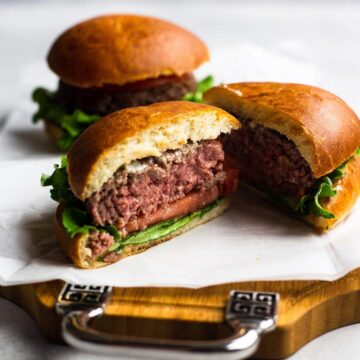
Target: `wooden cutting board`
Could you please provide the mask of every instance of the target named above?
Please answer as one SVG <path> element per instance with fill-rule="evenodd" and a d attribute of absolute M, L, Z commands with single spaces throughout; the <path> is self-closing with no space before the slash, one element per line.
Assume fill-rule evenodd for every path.
<path fill-rule="evenodd" d="M 287 357 L 318 336 L 333 329 L 360 321 L 360 268 L 343 277 L 335 282 L 309 281 L 244 282 L 209 287 L 196 290 L 180 288 L 114 288 L 110 300 L 105 309 L 105 316 L 94 323 L 96 328 L 124 335 L 131 335 L 175 338 L 180 335 L 183 339 L 185 334 L 189 339 L 215 338 L 224 333 L 224 309 L 231 289 L 278 292 L 281 297 L 277 327 L 273 332 L 265 334 L 254 357 L 264 359 L 274 359 Z M 44 336 L 51 341 L 62 341 L 60 334 L 60 316 L 55 313 L 55 303 L 63 284 L 60 280 L 38 284 L 4 287 L 0 287 L 0 295 L 20 306 L 33 317 Z"/>

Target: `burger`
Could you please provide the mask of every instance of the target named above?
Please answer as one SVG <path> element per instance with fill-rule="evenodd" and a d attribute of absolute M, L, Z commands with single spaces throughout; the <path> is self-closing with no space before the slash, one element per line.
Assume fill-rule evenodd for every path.
<path fill-rule="evenodd" d="M 229 196 L 237 189 L 238 171 L 226 165 L 224 151 L 218 136 L 239 128 L 240 124 L 234 117 L 222 110 L 208 105 L 181 101 L 172 101 L 125 109 L 109 114 L 85 130 L 74 143 L 60 165 L 56 165 L 53 175 L 42 175 L 42 186 L 51 186 L 51 197 L 58 202 L 55 223 L 55 234 L 64 250 L 78 268 L 94 268 L 104 266 L 168 240 L 220 215 L 229 206 Z"/>
<path fill-rule="evenodd" d="M 60 78 L 57 90 L 53 92 L 43 88 L 37 88 L 33 93 L 33 99 L 38 105 L 38 110 L 33 117 L 34 123 L 43 119 L 46 131 L 62 150 L 67 150 L 83 130 L 103 116 L 123 108 L 142 106 L 163 101 L 179 100 L 202 101 L 202 92 L 212 86 L 212 76 L 208 77 L 197 84 L 192 72 L 209 58 L 207 47 L 198 37 L 186 30 L 169 22 L 155 18 L 135 15 L 107 15 L 88 20 L 74 26 L 63 33 L 52 46 L 47 58 L 49 68 Z"/>
<path fill-rule="evenodd" d="M 306 85 L 296 84 L 250 82 L 218 86 L 209 90 L 203 97 L 207 103 L 224 109 L 235 116 L 242 124 L 241 128 L 222 138 L 224 149 L 241 171 L 241 179 L 244 184 L 268 199 L 304 219 L 320 232 L 325 232 L 346 217 L 354 205 L 360 193 L 360 121 L 346 103 L 336 96 L 322 89 Z"/>

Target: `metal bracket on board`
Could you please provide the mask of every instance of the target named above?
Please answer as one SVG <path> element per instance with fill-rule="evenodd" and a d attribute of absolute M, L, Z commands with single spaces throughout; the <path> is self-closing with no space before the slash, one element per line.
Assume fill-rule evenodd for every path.
<path fill-rule="evenodd" d="M 111 287 L 107 286 L 84 285 L 80 285 L 65 283 L 58 297 L 56 305 L 56 312 L 62 315 L 66 313 L 78 310 L 87 310 L 91 308 L 99 308 L 103 309 L 106 301 L 111 291 Z"/>
<path fill-rule="evenodd" d="M 254 292 L 233 290 L 230 294 L 230 300 L 229 300 L 226 312 L 226 319 L 232 326 L 236 326 L 239 322 L 242 324 L 246 323 L 250 326 L 252 324 L 256 327 L 258 327 L 264 331 L 270 330 L 275 326 L 277 315 L 277 311 L 279 299 L 279 294 L 266 292 Z"/>
<path fill-rule="evenodd" d="M 213 340 L 183 340 L 134 337 L 123 337 L 104 333 L 89 327 L 89 322 L 103 314 L 105 304 L 111 292 L 111 287 L 103 286 L 88 286 L 68 284 L 63 287 L 56 304 L 56 311 L 64 317 L 62 323 L 62 333 L 65 341 L 76 348 L 101 354 L 134 357 L 164 359 L 172 358 L 185 359 L 219 359 L 245 359 L 256 351 L 262 334 L 275 329 L 279 299 L 279 294 L 266 292 L 252 292 L 235 290 L 231 291 L 224 316 L 226 322 L 232 329 L 231 335 L 225 338 Z"/>

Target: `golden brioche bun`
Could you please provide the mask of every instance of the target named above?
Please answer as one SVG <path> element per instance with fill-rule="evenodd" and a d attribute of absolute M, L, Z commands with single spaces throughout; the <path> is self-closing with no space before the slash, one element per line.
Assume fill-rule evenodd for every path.
<path fill-rule="evenodd" d="M 249 119 L 261 125 L 275 130 L 284 135 L 295 143 L 304 159 L 308 162 L 315 177 L 319 178 L 333 170 L 351 156 L 360 145 L 360 122 L 356 114 L 350 109 L 346 103 L 336 96 L 322 89 L 307 85 L 264 82 L 241 83 L 218 86 L 209 90 L 204 96 L 206 103 L 220 107 L 241 119 Z"/>
<path fill-rule="evenodd" d="M 143 107 L 130 108 L 118 111 L 104 117 L 85 130 L 74 143 L 68 153 L 68 168 L 69 182 L 74 195 L 84 201 L 93 193 L 99 190 L 104 183 L 110 178 L 119 167 L 132 161 L 152 156 L 158 157 L 165 151 L 178 148 L 190 141 L 196 142 L 202 140 L 215 139 L 222 133 L 228 133 L 233 129 L 239 128 L 240 124 L 233 116 L 218 108 L 203 104 L 181 101 L 171 101 L 158 103 Z"/>
<path fill-rule="evenodd" d="M 150 17 L 135 15 L 115 15 L 110 15 L 97 17 L 80 23 L 65 31 L 55 42 L 51 48 L 47 58 L 49 66 L 64 82 L 81 88 L 94 87 L 100 87 L 106 84 L 122 85 L 131 82 L 167 75 L 175 75 L 179 76 L 192 71 L 208 60 L 209 56 L 207 47 L 200 39 L 190 32 L 178 26 L 166 21 Z"/>
<path fill-rule="evenodd" d="M 102 267 L 110 264 L 110 263 L 90 258 L 91 250 L 87 246 L 88 234 L 78 234 L 71 239 L 67 234 L 62 224 L 62 215 L 63 207 L 61 203 L 57 209 L 55 217 L 55 235 L 61 246 L 67 255 L 77 267 L 87 269 Z M 207 222 L 220 215 L 226 210 L 230 203 L 230 198 L 226 198 L 202 217 L 194 219 L 184 226 L 176 230 L 169 234 L 144 244 L 134 245 L 126 245 L 121 254 L 121 258 L 117 259 L 116 261 L 128 256 L 137 254 L 163 242 L 167 241 L 188 231 L 197 226 Z"/>
<path fill-rule="evenodd" d="M 44 123 L 44 128 L 46 133 L 51 140 L 56 144 L 63 135 L 63 132 L 61 128 L 57 125 L 52 122 L 45 119 L 43 119 Z"/>

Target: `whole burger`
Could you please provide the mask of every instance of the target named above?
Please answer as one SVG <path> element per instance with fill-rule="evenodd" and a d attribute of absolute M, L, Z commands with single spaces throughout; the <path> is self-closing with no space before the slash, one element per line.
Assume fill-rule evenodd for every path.
<path fill-rule="evenodd" d="M 157 102 L 182 99 L 197 101 L 202 101 L 202 92 L 212 85 L 211 76 L 198 84 L 191 72 L 209 59 L 208 48 L 198 37 L 186 30 L 169 22 L 155 18 L 135 15 L 108 15 L 91 19 L 78 24 L 64 32 L 51 47 L 47 59 L 50 69 L 59 76 L 59 85 L 55 93 L 38 87 L 33 94 L 33 99 L 40 107 L 33 117 L 34 122 L 43 120 L 47 132 L 62 150 L 67 150 L 84 129 L 104 115 L 124 108 L 148 105 Z"/>

